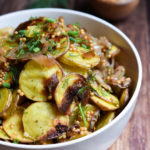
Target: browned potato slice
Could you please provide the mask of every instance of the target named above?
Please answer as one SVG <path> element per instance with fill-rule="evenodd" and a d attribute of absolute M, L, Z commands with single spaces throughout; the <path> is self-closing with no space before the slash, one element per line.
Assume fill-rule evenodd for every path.
<path fill-rule="evenodd" d="M 53 94 L 48 92 L 48 88 L 54 90 L 59 81 L 60 81 L 63 75 L 62 69 L 61 68 L 58 64 L 53 58 L 49 58 L 45 56 L 39 56 L 36 58 L 34 58 L 34 60 L 29 61 L 25 66 L 24 70 L 21 73 L 19 79 L 19 84 L 20 88 L 24 93 L 26 97 L 32 100 L 37 101 L 46 101 L 48 97 L 49 94 Z M 55 87 L 54 86 L 55 84 Z"/>
<path fill-rule="evenodd" d="M 36 102 L 31 105 L 24 111 L 23 118 L 23 124 L 26 135 L 27 135 L 36 141 L 36 140 L 51 139 L 61 135 L 61 132 L 59 131 L 59 127 L 61 128 L 65 127 L 64 128 L 68 126 L 69 120 L 68 116 L 62 115 L 59 113 L 54 105 L 48 102 Z"/>
<path fill-rule="evenodd" d="M 59 61 L 65 64 L 72 66 L 77 66 L 83 68 L 92 68 L 98 64 L 99 64 L 100 60 L 99 56 L 96 55 L 95 52 L 90 50 L 91 51 L 88 51 L 85 49 L 81 47 L 77 47 L 76 50 L 73 50 L 69 49 L 68 52 L 61 57 L 60 56 Z"/>
<path fill-rule="evenodd" d="M 31 139 L 24 136 L 24 133 L 22 121 L 23 108 L 18 108 L 10 117 L 3 122 L 3 127 L 6 133 L 10 136 L 12 140 L 16 140 L 16 139 L 21 142 L 24 143 L 32 143 L 32 140 Z"/>
<path fill-rule="evenodd" d="M 3 129 L 1 125 L 0 127 L 0 139 L 5 140 L 10 140 L 10 138 L 9 137 Z"/>
<path fill-rule="evenodd" d="M 85 105 L 87 102 L 89 98 L 89 90 L 88 85 L 86 80 L 82 75 L 76 74 L 70 74 L 66 76 L 60 81 L 60 82 L 57 87 L 55 91 L 55 100 L 58 108 L 60 112 L 65 113 L 67 113 L 72 102 L 76 95 L 80 99 L 83 105 Z"/>
<path fill-rule="evenodd" d="M 0 91 L 0 115 L 2 115 L 9 107 L 12 101 L 12 94 L 10 89 L 5 88 L 1 88 Z"/>
<path fill-rule="evenodd" d="M 100 119 L 97 123 L 96 130 L 97 130 L 103 127 L 112 121 L 115 117 L 115 112 L 105 112 L 105 114 L 103 114 L 100 118 Z"/>
<path fill-rule="evenodd" d="M 70 66 L 62 63 L 60 64 L 62 68 L 65 75 L 67 75 L 73 73 L 77 73 L 83 75 L 86 79 L 87 75 L 87 71 L 88 73 L 87 69 L 79 68 L 80 67 Z"/>
<path fill-rule="evenodd" d="M 17 90 L 14 90 L 12 96 L 12 101 L 8 109 L 3 113 L 2 117 L 6 118 L 5 119 L 10 117 L 15 111 L 17 107 L 18 101 L 19 103 L 20 98 L 19 93 L 18 95 Z"/>
<path fill-rule="evenodd" d="M 67 52 L 70 44 L 69 37 L 67 36 L 60 36 L 54 39 L 51 39 L 45 43 L 45 48 L 43 48 L 47 50 L 48 49 L 50 53 L 53 57 L 57 58 L 61 56 Z M 54 49 L 53 44 L 50 43 L 54 43 L 53 42 L 58 44 L 56 45 Z"/>
<path fill-rule="evenodd" d="M 90 97 L 93 102 L 98 106 L 99 106 L 100 109 L 106 111 L 110 111 L 115 110 L 119 108 L 119 101 L 117 97 L 113 95 L 108 92 L 103 88 L 101 87 L 96 86 L 98 85 L 93 84 L 92 86 L 93 92 L 91 92 L 91 97 Z"/>

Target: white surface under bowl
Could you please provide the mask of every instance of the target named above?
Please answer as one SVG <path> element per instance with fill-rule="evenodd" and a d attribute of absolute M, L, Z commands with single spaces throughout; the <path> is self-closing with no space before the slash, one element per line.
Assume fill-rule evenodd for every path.
<path fill-rule="evenodd" d="M 26 21 L 32 16 L 44 16 L 48 17 L 57 18 L 60 16 L 63 16 L 66 24 L 70 23 L 79 22 L 81 26 L 85 27 L 89 32 L 95 36 L 104 35 L 110 39 L 110 41 L 117 45 L 121 47 L 121 52 L 117 58 L 120 63 L 125 66 L 127 71 L 127 75 L 131 77 L 133 81 L 132 84 L 132 91 L 131 98 L 129 102 L 123 111 L 110 123 L 104 127 L 93 133 L 82 138 L 67 142 L 63 143 L 54 144 L 46 145 L 33 145 L 17 144 L 0 141 L 0 150 L 10 150 L 23 149 L 46 150 L 93 150 L 91 149 L 98 150 L 104 150 L 111 146 L 114 142 L 119 136 L 125 127 L 128 122 L 130 118 L 136 103 L 137 96 L 138 96 L 141 84 L 142 76 L 142 70 L 141 61 L 138 53 L 135 47 L 128 37 L 118 29 L 112 25 L 105 21 L 101 19 L 85 13 L 70 10 L 62 9 L 51 9 L 36 9 L 20 11 L 1 16 L 0 17 L 0 28 L 11 26 L 15 27 L 22 22 Z"/>

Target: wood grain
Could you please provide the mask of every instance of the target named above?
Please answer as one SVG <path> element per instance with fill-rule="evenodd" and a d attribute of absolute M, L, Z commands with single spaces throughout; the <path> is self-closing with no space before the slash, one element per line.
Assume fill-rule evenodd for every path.
<path fill-rule="evenodd" d="M 137 104 L 131 119 L 127 126 L 117 141 L 113 144 L 109 150 L 150 150 L 150 91 L 149 93 L 150 87 L 150 66 L 149 68 L 150 60 L 150 34 L 149 36 L 150 31 L 148 21 L 148 17 L 150 21 L 150 16 L 147 16 L 148 12 L 147 8 L 150 8 L 150 7 L 146 7 L 150 2 L 146 3 L 146 0 L 141 0 L 141 2 L 139 6 L 135 12 L 127 19 L 116 23 L 112 23 L 115 25 L 123 31 L 133 42 L 136 46 L 138 50 L 141 57 L 143 68 L 143 80 L 141 89 Z M 0 15 L 10 12 L 18 10 L 25 9 L 29 3 L 34 0 L 0 0 Z M 85 11 L 91 13 L 93 13 L 92 8 L 88 7 L 87 9 L 88 4 L 89 6 L 89 1 L 84 0 L 84 2 L 79 0 L 70 0 L 70 8 Z"/>
<path fill-rule="evenodd" d="M 149 112 L 150 104 L 150 100 L 149 102 L 150 96 L 150 92 L 149 94 L 150 87 L 149 83 L 150 81 L 150 77 L 149 79 L 150 74 L 149 65 L 150 61 L 149 56 L 150 56 L 150 52 L 148 51 L 150 47 L 148 29 L 148 19 L 147 21 L 148 15 L 147 17 L 146 2 L 142 0 L 138 8 L 128 19 L 121 23 L 117 23 L 116 26 L 118 26 L 123 32 L 127 34 L 134 43 L 136 46 L 140 54 L 142 62 L 143 70 L 143 80 L 141 89 L 137 104 L 134 112 L 131 119 L 123 133 L 122 133 L 120 137 L 115 143 L 109 150 L 149 150 L 150 148 L 150 110 Z"/>

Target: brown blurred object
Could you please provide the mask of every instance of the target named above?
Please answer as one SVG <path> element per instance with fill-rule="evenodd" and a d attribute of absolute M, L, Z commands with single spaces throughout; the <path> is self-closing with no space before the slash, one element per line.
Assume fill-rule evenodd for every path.
<path fill-rule="evenodd" d="M 114 2 L 114 1 L 112 2 L 108 0 L 107 1 L 101 0 L 91 0 L 92 5 L 97 14 L 101 17 L 103 17 L 110 20 L 119 20 L 125 18 L 131 14 L 138 4 L 139 2 L 139 0 L 125 0 L 121 2 L 116 2 L 118 1 Z"/>

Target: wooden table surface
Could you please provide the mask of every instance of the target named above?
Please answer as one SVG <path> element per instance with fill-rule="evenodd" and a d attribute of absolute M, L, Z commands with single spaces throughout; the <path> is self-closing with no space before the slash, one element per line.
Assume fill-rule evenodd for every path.
<path fill-rule="evenodd" d="M 141 89 L 136 107 L 130 121 L 125 129 L 118 139 L 111 147 L 109 150 L 150 150 L 150 91 L 149 93 L 150 87 L 150 66 L 149 68 L 150 60 L 150 25 L 150 1 L 148 0 L 141 0 L 140 4 L 137 9 L 133 12 L 131 16 L 125 20 L 118 22 L 112 23 L 116 26 L 122 30 L 133 42 L 136 46 L 141 57 L 143 68 L 143 80 Z M 35 0 L 0 0 L 0 15 L 10 12 L 14 11 L 28 8 L 33 7 L 40 7 L 36 3 L 32 5 L 29 4 Z M 91 8 L 90 9 L 89 1 L 82 0 L 84 1 L 76 0 L 70 0 L 69 3 L 65 3 L 69 0 L 64 0 L 60 2 L 59 7 L 63 7 L 80 10 L 93 14 L 94 14 Z M 57 5 L 51 2 L 50 7 L 51 5 L 56 7 Z M 44 6 L 44 4 L 40 5 Z M 149 9 L 149 14 L 148 12 Z"/>

